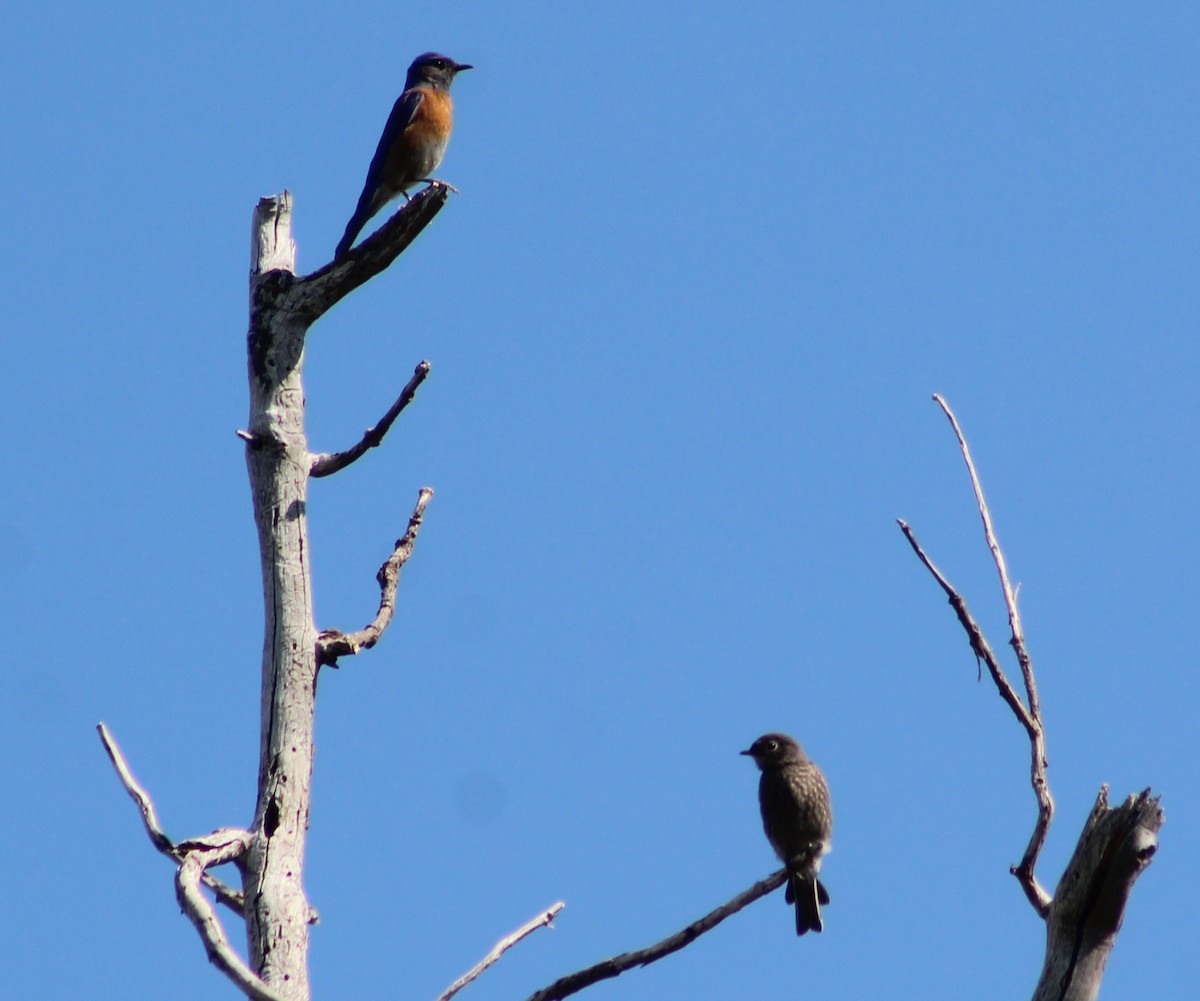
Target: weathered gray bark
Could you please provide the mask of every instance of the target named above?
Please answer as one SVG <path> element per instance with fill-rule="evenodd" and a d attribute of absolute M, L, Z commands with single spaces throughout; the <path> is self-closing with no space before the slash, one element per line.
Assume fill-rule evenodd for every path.
<path fill-rule="evenodd" d="M 249 426 L 238 434 L 244 440 L 260 554 L 264 603 L 259 774 L 254 819 L 249 829 L 223 827 L 207 835 L 175 842 L 162 831 L 150 794 L 137 782 L 115 739 L 102 722 L 97 729 L 124 789 L 138 805 L 148 836 L 159 851 L 177 863 L 176 890 L 181 907 L 196 928 L 210 961 L 247 997 L 259 1001 L 309 1001 L 308 926 L 317 920 L 305 894 L 303 879 L 313 761 L 313 729 L 317 677 L 320 668 L 374 646 L 392 619 L 401 568 L 411 554 L 432 490 L 422 487 L 406 530 L 377 574 L 381 592 L 379 608 L 366 628 L 348 632 L 333 628 L 318 633 L 313 617 L 306 505 L 308 478 L 337 474 L 379 445 L 430 371 L 424 360 L 381 420 L 351 447 L 331 454 L 308 451 L 302 373 L 306 335 L 312 324 L 345 295 L 388 267 L 445 205 L 452 188 L 435 180 L 345 258 L 302 278 L 295 276 L 295 247 L 291 238 L 291 196 L 287 193 L 260 200 L 253 216 L 248 339 Z M 783 879 L 782 871 L 656 947 L 616 959 L 645 964 L 679 948 Z M 445 1001 L 489 968 L 507 949 L 537 929 L 548 926 L 564 905 L 559 901 L 498 942 L 487 955 L 440 996 Z M 238 955 L 202 886 L 247 923 L 248 962 Z M 208 869 L 233 863 L 242 875 L 241 892 L 215 877 Z"/>
<path fill-rule="evenodd" d="M 390 620 L 399 568 L 409 554 L 431 491 L 423 490 L 408 531 L 381 572 L 382 607 L 370 629 L 370 640 L 326 650 L 313 619 L 306 504 L 308 479 L 323 460 L 325 474 L 347 466 L 379 441 L 420 382 L 410 383 L 381 425 L 332 469 L 329 458 L 310 454 L 305 432 L 302 374 L 305 340 L 310 325 L 344 295 L 389 264 L 446 203 L 446 187 L 437 184 L 416 196 L 403 212 L 345 261 L 302 279 L 295 278 L 295 248 L 290 235 L 291 198 L 288 193 L 260 200 L 254 216 L 250 286 L 250 323 L 247 343 L 250 411 L 245 450 L 260 551 L 264 601 L 260 751 L 257 804 L 247 849 L 241 859 L 250 967 L 272 994 L 293 1001 L 308 1001 L 308 927 L 313 915 L 304 891 L 303 877 L 313 758 L 313 727 L 317 674 L 320 664 L 373 644 Z"/>
<path fill-rule="evenodd" d="M 1135 880 L 1148 865 L 1158 847 L 1157 833 L 1165 818 L 1158 799 L 1146 791 L 1115 808 L 1108 808 L 1107 788 L 1102 788 L 1072 857 L 1055 892 L 1047 920 L 1047 945 L 1043 970 L 1032 1001 L 1091 1001 L 1098 995 L 1107 959 L 1114 945 Z"/>
<path fill-rule="evenodd" d="M 401 568 L 412 552 L 432 490 L 422 487 L 406 531 L 377 575 L 381 591 L 380 606 L 369 626 L 351 633 L 332 628 L 319 635 L 313 620 L 306 512 L 307 478 L 336 474 L 379 445 L 430 370 L 424 361 L 379 423 L 351 448 L 331 454 L 310 454 L 306 441 L 301 376 L 307 330 L 333 304 L 391 264 L 445 205 L 451 188 L 435 180 L 344 259 L 300 279 L 294 274 L 295 248 L 291 238 L 291 196 L 287 193 L 259 200 L 253 221 L 248 348 L 251 423 L 239 435 L 244 441 L 260 550 L 265 612 L 258 795 L 253 824 L 247 829 L 226 827 L 176 843 L 163 832 L 150 795 L 137 781 L 113 735 L 102 722 L 97 729 L 120 781 L 138 806 L 148 835 L 157 850 L 177 863 L 176 893 L 182 909 L 196 928 L 209 958 L 247 997 L 259 1001 L 308 1001 L 308 925 L 317 919 L 304 893 L 303 874 L 313 757 L 313 723 L 318 669 L 375 645 L 392 619 Z M 247 923 L 249 964 L 236 951 L 203 887 Z M 207 871 L 226 864 L 236 865 L 243 878 L 240 892 Z"/>
<path fill-rule="evenodd" d="M 302 883 L 312 770 L 317 631 L 313 619 L 306 510 L 309 458 L 304 422 L 304 399 L 301 378 L 307 324 L 291 311 L 278 309 L 274 291 L 294 273 L 295 248 L 290 235 L 290 196 L 260 201 L 256 212 L 251 271 L 251 310 L 248 340 L 250 411 L 246 453 L 261 560 L 265 613 L 258 796 L 249 846 L 243 865 L 250 967 L 281 997 L 307 1000 L 309 996 L 307 957 L 309 908 Z"/>

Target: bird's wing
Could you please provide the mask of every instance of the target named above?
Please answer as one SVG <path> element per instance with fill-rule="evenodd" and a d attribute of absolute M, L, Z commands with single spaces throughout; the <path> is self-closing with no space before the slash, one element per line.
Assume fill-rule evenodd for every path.
<path fill-rule="evenodd" d="M 387 160 L 393 144 L 414 119 L 424 100 L 424 92 L 414 89 L 403 92 L 395 103 L 387 121 L 368 171 L 366 180 L 354 213 L 335 252 L 335 260 L 342 260 L 365 225 L 396 193 L 382 189 Z"/>
<path fill-rule="evenodd" d="M 403 92 L 395 103 L 386 123 L 368 172 L 364 193 L 375 191 L 381 185 L 386 162 L 397 139 L 414 120 L 425 98 L 424 92 L 418 88 Z"/>

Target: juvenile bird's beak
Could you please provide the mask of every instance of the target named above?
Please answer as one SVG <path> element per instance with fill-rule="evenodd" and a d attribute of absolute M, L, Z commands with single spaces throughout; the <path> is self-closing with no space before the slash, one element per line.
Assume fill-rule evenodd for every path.
<path fill-rule="evenodd" d="M 741 755 L 753 756 L 753 751 L 749 749 L 738 752 Z"/>

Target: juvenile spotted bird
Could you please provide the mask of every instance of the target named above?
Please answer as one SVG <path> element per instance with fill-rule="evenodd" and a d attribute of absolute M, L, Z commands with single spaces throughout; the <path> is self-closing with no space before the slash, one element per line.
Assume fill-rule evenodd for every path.
<path fill-rule="evenodd" d="M 408 69 L 404 91 L 396 101 L 383 131 L 356 208 L 335 251 L 334 261 L 343 260 L 366 223 L 389 202 L 419 183 L 433 181 L 432 174 L 441 163 L 451 134 L 453 106 L 449 91 L 455 74 L 474 67 L 458 63 L 443 54 L 428 52 L 417 57 Z"/>
<path fill-rule="evenodd" d="M 822 857 L 829 849 L 832 830 L 832 814 L 826 781 L 818 766 L 808 759 L 799 743 L 783 733 L 768 733 L 755 741 L 749 749 L 739 753 L 751 756 L 760 769 L 759 801 L 764 831 L 777 856 L 789 868 L 785 900 L 795 906 L 796 933 L 801 936 L 810 930 L 821 933 L 823 926 L 820 906 L 829 903 L 828 893 L 818 878 Z"/>

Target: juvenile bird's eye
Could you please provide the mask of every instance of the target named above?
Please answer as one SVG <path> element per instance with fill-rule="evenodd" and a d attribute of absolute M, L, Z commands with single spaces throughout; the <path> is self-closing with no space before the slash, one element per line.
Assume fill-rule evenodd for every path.
<path fill-rule="evenodd" d="M 767 746 L 769 750 L 773 752 L 777 750 L 779 746 L 777 741 L 772 739 L 768 742 Z"/>

